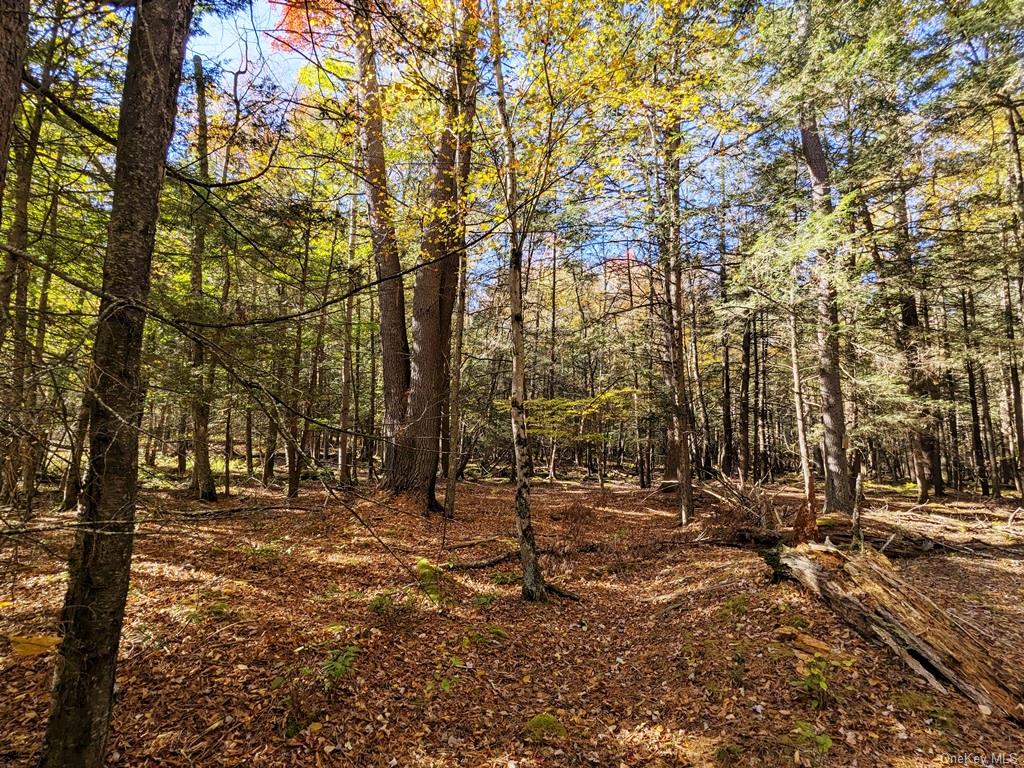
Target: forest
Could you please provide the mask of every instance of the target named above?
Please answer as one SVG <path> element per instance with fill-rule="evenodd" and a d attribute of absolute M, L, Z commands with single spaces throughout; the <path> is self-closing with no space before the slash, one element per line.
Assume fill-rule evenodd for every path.
<path fill-rule="evenodd" d="M 27 768 L 266 766 L 428 767 L 1014 765 L 1024 754 L 1024 4 L 1009 0 L 0 0 L 0 765 Z"/>

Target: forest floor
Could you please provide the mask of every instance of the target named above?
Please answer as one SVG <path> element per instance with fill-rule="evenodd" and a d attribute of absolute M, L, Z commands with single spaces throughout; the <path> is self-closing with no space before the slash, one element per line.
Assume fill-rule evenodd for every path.
<path fill-rule="evenodd" d="M 603 491 L 576 483 L 538 484 L 533 494 L 536 525 L 546 578 L 581 597 L 527 605 L 520 600 L 514 559 L 489 567 L 439 572 L 427 563 L 476 563 L 514 550 L 509 484 L 467 483 L 460 487 L 458 520 L 446 525 L 378 497 L 346 497 L 365 525 L 342 503 L 311 486 L 289 505 L 275 492 L 251 489 L 215 504 L 200 504 L 173 490 L 144 492 L 122 645 L 109 762 L 121 766 L 608 766 L 909 766 L 949 764 L 951 756 L 1014 752 L 1023 763 L 1024 731 L 977 708 L 959 695 L 939 696 L 880 645 L 866 642 L 795 585 L 772 582 L 770 569 L 756 552 L 711 544 L 716 503 L 701 494 L 698 519 L 685 529 L 677 527 L 672 496 L 612 483 Z M 993 651 L 1009 665 L 1024 665 L 1024 538 L 1017 502 L 983 503 L 963 497 L 917 509 L 905 492 L 871 487 L 868 523 L 921 532 L 954 546 L 895 563 L 912 583 L 990 632 Z M 26 766 L 41 741 L 54 656 L 45 637 L 54 635 L 64 587 L 67 532 L 40 531 L 38 545 L 0 549 L 0 766 Z M 782 515 L 798 501 L 791 488 L 771 489 Z M 46 529 L 58 520 L 48 515 L 33 525 Z M 970 550 L 977 540 L 989 543 L 984 554 Z"/>

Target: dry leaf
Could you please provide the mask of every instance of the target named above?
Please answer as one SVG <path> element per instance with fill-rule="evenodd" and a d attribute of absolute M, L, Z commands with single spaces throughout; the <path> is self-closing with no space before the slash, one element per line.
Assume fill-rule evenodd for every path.
<path fill-rule="evenodd" d="M 23 636 L 11 635 L 6 637 L 11 645 L 12 652 L 16 655 L 25 656 L 35 655 L 45 653 L 53 649 L 60 644 L 61 640 L 60 636 L 43 635 Z"/>

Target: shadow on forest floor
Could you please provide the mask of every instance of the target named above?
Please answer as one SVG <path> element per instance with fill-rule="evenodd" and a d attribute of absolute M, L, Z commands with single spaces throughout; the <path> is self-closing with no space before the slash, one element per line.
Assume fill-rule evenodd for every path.
<path fill-rule="evenodd" d="M 699 541 L 717 510 L 707 495 L 688 529 L 677 528 L 674 497 L 609 482 L 606 490 L 566 483 L 534 486 L 535 521 L 546 577 L 583 598 L 529 606 L 519 600 L 515 560 L 486 568 L 441 572 L 437 564 L 482 562 L 515 549 L 509 484 L 469 483 L 460 486 L 458 521 L 426 520 L 407 504 L 372 495 L 350 499 L 373 533 L 312 485 L 292 505 L 259 489 L 208 506 L 172 491 L 147 491 L 125 623 L 110 759 L 117 766 L 481 766 L 892 765 L 940 764 L 943 754 L 1010 752 L 1021 745 L 1024 733 L 999 719 L 983 717 L 966 699 L 937 696 L 884 650 L 854 634 L 820 604 L 790 584 L 775 584 L 758 554 Z M 919 509 L 903 495 L 872 488 L 865 523 L 881 532 L 934 538 L 960 548 L 977 539 L 1006 556 L 945 550 L 895 562 L 906 577 L 993 637 L 992 648 L 1010 664 L 1022 664 L 1018 639 L 1024 629 L 1024 582 L 1011 504 L 995 507 L 962 497 Z M 70 540 L 58 526 L 41 525 L 40 546 L 0 551 L 4 573 L 0 635 L 53 635 L 65 581 L 62 558 Z M 21 656 L 0 639 L 0 765 L 27 766 L 42 734 L 54 654 Z M 799 499 L 795 490 L 771 487 L 782 514 Z"/>

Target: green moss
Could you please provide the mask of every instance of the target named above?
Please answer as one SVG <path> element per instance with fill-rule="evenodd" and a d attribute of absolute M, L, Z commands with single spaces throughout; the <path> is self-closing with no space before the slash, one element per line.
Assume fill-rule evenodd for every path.
<path fill-rule="evenodd" d="M 416 567 L 419 578 L 419 586 L 423 591 L 434 603 L 441 603 L 440 578 L 440 569 L 438 568 L 425 558 L 420 558 L 417 563 Z"/>
<path fill-rule="evenodd" d="M 749 598 L 745 595 L 736 595 L 724 601 L 723 610 L 734 615 L 739 616 L 746 614 L 749 606 Z"/>
<path fill-rule="evenodd" d="M 567 734 L 566 729 L 554 715 L 544 712 L 533 717 L 526 723 L 523 729 L 523 735 L 527 740 L 538 741 L 564 738 Z"/>

